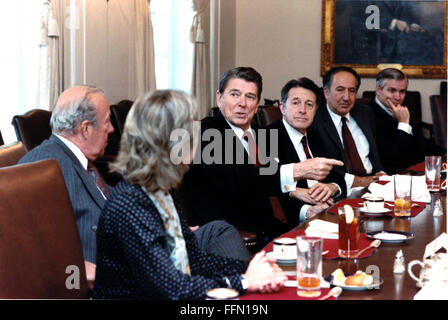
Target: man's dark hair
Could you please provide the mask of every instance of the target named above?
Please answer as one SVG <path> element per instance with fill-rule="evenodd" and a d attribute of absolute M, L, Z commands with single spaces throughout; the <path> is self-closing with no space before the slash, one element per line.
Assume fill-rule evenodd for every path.
<path fill-rule="evenodd" d="M 348 72 L 352 74 L 355 78 L 357 83 L 356 90 L 358 91 L 359 88 L 361 83 L 361 80 L 359 76 L 354 69 L 348 67 L 342 66 L 338 66 L 340 67 L 335 67 L 331 69 L 324 75 L 323 80 L 323 86 L 329 90 L 330 90 L 334 75 L 340 72 Z"/>
<path fill-rule="evenodd" d="M 319 87 L 310 79 L 305 77 L 301 77 L 303 78 L 289 80 L 283 87 L 281 90 L 281 100 L 283 104 L 286 104 L 286 99 L 287 101 L 289 91 L 293 88 L 299 87 L 310 90 L 314 93 L 316 97 L 316 102 L 319 95 Z"/>
<path fill-rule="evenodd" d="M 262 78 L 260 74 L 256 70 L 251 67 L 238 67 L 227 71 L 222 75 L 220 79 L 218 91 L 223 94 L 227 86 L 228 82 L 232 79 L 236 78 L 238 79 L 242 79 L 248 82 L 252 82 L 256 84 L 258 91 L 258 100 L 260 100 L 262 91 Z"/>

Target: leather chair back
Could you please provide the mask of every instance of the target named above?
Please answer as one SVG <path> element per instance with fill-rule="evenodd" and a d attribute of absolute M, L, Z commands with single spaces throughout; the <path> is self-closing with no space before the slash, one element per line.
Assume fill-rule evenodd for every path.
<path fill-rule="evenodd" d="M 447 81 L 441 81 L 440 86 L 440 95 L 445 95 L 446 97 L 447 93 Z"/>
<path fill-rule="evenodd" d="M 123 100 L 114 105 L 111 105 L 111 121 L 118 136 L 121 138 L 126 118 L 133 104 L 133 101 L 129 100 Z"/>
<path fill-rule="evenodd" d="M 433 130 L 434 140 L 436 144 L 446 150 L 447 146 L 447 95 L 430 95 L 430 102 L 433 124 Z"/>
<path fill-rule="evenodd" d="M 50 122 L 51 112 L 46 110 L 38 109 L 33 109 L 23 115 L 17 115 L 13 117 L 12 124 L 14 127 L 18 141 L 21 141 L 24 145 L 26 150 L 29 151 L 35 147 L 39 145 L 46 139 L 50 137 L 52 131 L 50 126 Z"/>
<path fill-rule="evenodd" d="M 72 208 L 61 171 L 56 160 L 51 159 L 20 165 L 0 169 L 0 240 L 2 244 L 0 248 L 0 299 L 79 299 L 88 298 L 88 290 L 81 243 Z"/>
<path fill-rule="evenodd" d="M 282 118 L 282 114 L 280 108 L 277 106 L 260 106 L 257 111 L 258 123 L 259 128 L 263 128 L 281 119 Z"/>
<path fill-rule="evenodd" d="M 22 142 L 19 141 L 12 144 L 3 146 L 0 147 L 0 168 L 3 167 L 9 166 L 16 165 L 18 162 L 26 153 L 27 152 Z"/>

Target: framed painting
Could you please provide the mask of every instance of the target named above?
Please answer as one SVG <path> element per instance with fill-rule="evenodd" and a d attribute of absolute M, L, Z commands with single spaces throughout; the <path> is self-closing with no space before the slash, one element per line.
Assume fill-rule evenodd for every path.
<path fill-rule="evenodd" d="M 322 20 L 321 61 L 321 76 L 331 68 L 342 65 L 352 67 L 360 76 L 373 77 L 381 70 L 388 67 L 394 67 L 402 70 L 408 77 L 419 78 L 447 78 L 447 17 L 448 1 L 444 0 L 433 1 L 387 0 L 322 0 L 323 11 Z"/>

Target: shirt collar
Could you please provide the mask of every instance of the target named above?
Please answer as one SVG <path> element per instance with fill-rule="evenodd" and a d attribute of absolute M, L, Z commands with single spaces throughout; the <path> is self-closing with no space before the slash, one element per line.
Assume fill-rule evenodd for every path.
<path fill-rule="evenodd" d="M 84 169 L 85 168 L 87 171 L 88 161 L 88 160 L 79 148 L 78 146 L 77 146 L 72 142 L 60 135 L 56 134 L 55 134 L 73 153 L 80 162 Z"/>
<path fill-rule="evenodd" d="M 335 124 L 336 128 L 338 128 L 340 123 L 341 123 L 341 116 L 335 113 L 329 108 L 328 103 L 327 105 L 327 109 L 334 124 Z M 344 116 L 346 117 L 348 122 L 350 122 L 351 117 L 350 114 L 351 113 L 349 113 Z"/>
<path fill-rule="evenodd" d="M 291 126 L 283 117 L 282 120 L 282 121 L 290 138 L 294 145 L 295 146 L 300 144 L 302 139 L 304 135 L 299 131 Z"/>
<path fill-rule="evenodd" d="M 248 131 L 251 133 L 255 140 L 254 132 L 249 124 L 249 128 L 245 131 L 244 130 L 240 128 L 235 126 L 229 122 L 226 118 L 224 118 L 234 132 L 240 140 L 242 140 L 244 133 Z"/>
<path fill-rule="evenodd" d="M 392 112 L 380 101 L 379 100 L 377 96 L 375 96 L 375 102 L 387 113 L 394 118 L 395 118 Z"/>

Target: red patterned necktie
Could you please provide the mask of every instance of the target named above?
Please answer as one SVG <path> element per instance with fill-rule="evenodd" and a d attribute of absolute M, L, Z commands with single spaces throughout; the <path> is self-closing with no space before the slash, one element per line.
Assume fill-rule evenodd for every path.
<path fill-rule="evenodd" d="M 312 157 L 309 151 L 307 143 L 307 139 L 306 136 L 303 136 L 301 140 L 302 145 L 307 159 L 311 159 Z"/>
<path fill-rule="evenodd" d="M 342 135 L 344 147 L 344 151 L 345 157 L 349 171 L 349 173 L 360 176 L 366 176 L 367 174 L 364 166 L 358 152 L 356 145 L 349 129 L 346 123 L 348 119 L 345 117 L 341 117 L 342 125 Z"/>
<path fill-rule="evenodd" d="M 106 185 L 99 172 L 95 165 L 91 162 L 89 160 L 88 164 L 87 169 L 88 174 L 93 178 L 97 186 L 102 192 L 106 198 L 109 194 L 109 192 Z"/>

